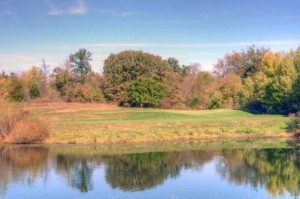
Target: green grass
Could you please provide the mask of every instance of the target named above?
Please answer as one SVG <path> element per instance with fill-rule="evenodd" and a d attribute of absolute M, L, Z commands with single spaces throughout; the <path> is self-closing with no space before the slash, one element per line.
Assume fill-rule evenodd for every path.
<path fill-rule="evenodd" d="M 52 143 L 100 143 L 105 144 L 128 143 L 159 142 L 179 140 L 195 140 L 199 139 L 204 140 L 240 138 L 273 137 L 280 137 L 288 135 L 287 130 L 290 120 L 288 117 L 280 115 L 256 115 L 240 110 L 218 110 L 196 111 L 165 110 L 161 109 L 148 109 L 126 108 L 121 108 L 113 110 L 94 110 L 58 109 L 33 110 L 33 114 L 40 118 L 44 118 L 50 123 L 51 137 L 47 142 Z"/>

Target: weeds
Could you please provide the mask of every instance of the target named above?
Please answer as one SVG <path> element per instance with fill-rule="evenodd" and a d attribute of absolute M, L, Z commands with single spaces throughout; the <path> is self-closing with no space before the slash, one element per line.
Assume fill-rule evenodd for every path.
<path fill-rule="evenodd" d="M 22 144 L 39 143 L 46 139 L 49 135 L 48 129 L 46 123 L 41 120 L 35 118 L 27 111 L 23 109 L 23 107 L 17 104 L 1 102 L 0 107 L 0 138 L 2 142 Z"/>

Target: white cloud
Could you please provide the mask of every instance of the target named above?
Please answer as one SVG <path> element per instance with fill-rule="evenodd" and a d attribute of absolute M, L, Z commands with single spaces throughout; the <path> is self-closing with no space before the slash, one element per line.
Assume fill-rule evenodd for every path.
<path fill-rule="evenodd" d="M 134 14 L 131 12 L 123 12 L 119 14 L 121 15 L 119 16 L 124 16 L 124 17 L 128 16 L 132 16 Z"/>
<path fill-rule="evenodd" d="M 81 15 L 86 13 L 87 9 L 87 8 L 83 0 L 78 0 L 77 3 L 77 5 L 73 6 L 68 9 L 68 13 L 72 15 Z"/>
<path fill-rule="evenodd" d="M 114 48 L 125 47 L 147 47 L 152 44 L 136 43 L 115 43 L 117 44 L 109 43 L 98 43 L 96 44 L 89 44 L 86 46 L 91 47 L 109 47 L 107 48 L 114 47 L 112 48 L 116 47 Z"/>
<path fill-rule="evenodd" d="M 12 53 L 11 53 L 2 53 L 4 54 L 0 54 L 0 61 L 1 59 L 0 66 L 0 70 L 4 70 L 8 72 L 21 72 L 30 68 L 30 67 L 35 65 L 38 66 L 41 64 L 41 60 L 40 56 L 33 54 Z"/>
<path fill-rule="evenodd" d="M 49 10 L 48 13 L 49 15 L 58 16 L 63 15 L 64 14 L 64 10 L 57 8 L 53 8 Z"/>
<path fill-rule="evenodd" d="M 27 55 L 15 55 L 15 58 L 21 61 L 35 61 L 38 59 L 36 57 Z"/>
<path fill-rule="evenodd" d="M 99 10 L 99 12 L 103 14 L 107 14 L 117 16 L 125 17 L 135 15 L 133 14 L 135 13 L 126 11 L 122 12 L 111 9 L 107 9 L 105 10 Z"/>
<path fill-rule="evenodd" d="M 56 4 L 54 4 L 53 0 L 46 0 L 46 2 L 50 8 L 49 9 L 48 14 L 53 16 L 68 15 L 84 15 L 87 11 L 87 7 L 84 1 L 82 0 L 77 0 L 75 5 L 73 5 L 67 8 L 58 8 Z"/>
<path fill-rule="evenodd" d="M 86 46 L 91 47 L 101 47 L 105 48 L 105 47 L 109 48 L 130 47 L 138 47 L 159 48 L 208 48 L 229 47 L 241 46 L 260 45 L 300 45 L 300 40 L 278 40 L 276 41 L 254 41 L 240 42 L 220 43 L 199 44 L 167 44 L 147 43 L 114 43 L 116 44 L 108 43 L 103 43 L 89 44 Z"/>

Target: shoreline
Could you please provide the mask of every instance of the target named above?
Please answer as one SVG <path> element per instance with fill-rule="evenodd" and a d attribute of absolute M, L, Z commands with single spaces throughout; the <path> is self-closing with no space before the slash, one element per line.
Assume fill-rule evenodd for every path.
<path fill-rule="evenodd" d="M 248 139 L 213 141 L 186 141 L 151 143 L 141 143 L 133 145 L 127 144 L 103 144 L 105 145 L 97 144 L 30 144 L 26 145 L 18 144 L 0 144 L 0 147 L 16 148 L 23 149 L 30 148 L 34 149 L 35 148 L 38 150 L 42 148 L 49 150 L 53 154 L 66 154 L 78 156 L 85 155 L 91 156 L 98 155 L 115 155 L 134 154 L 138 154 L 154 152 L 166 152 L 207 150 L 212 150 L 235 149 L 263 149 L 286 148 L 294 148 L 300 144 L 300 140 L 296 138 L 259 138 L 255 139 Z"/>
<path fill-rule="evenodd" d="M 208 143 L 211 142 L 219 142 L 242 141 L 249 141 L 270 140 L 274 140 L 274 141 L 283 139 L 288 140 L 297 140 L 299 136 L 297 133 L 283 133 L 278 135 L 238 135 L 232 136 L 234 135 L 226 136 L 211 136 L 207 135 L 200 138 L 170 138 L 158 140 L 141 140 L 123 141 L 115 142 L 117 141 L 105 142 L 100 142 L 76 141 L 72 142 L 68 141 L 58 141 L 50 138 L 41 143 L 37 143 L 32 145 L 91 145 L 112 146 L 130 146 L 137 145 L 166 144 L 170 144 L 182 142 Z M 15 144 L 6 142 L 0 141 L 0 144 L 5 145 L 17 145 Z M 16 144 L 18 145 L 31 145 L 33 144 Z"/>
<path fill-rule="evenodd" d="M 286 134 L 278 135 L 273 135 L 275 136 L 267 135 L 258 136 L 256 135 L 248 135 L 242 136 L 244 135 L 228 136 L 210 136 L 208 135 L 204 137 L 200 138 L 173 138 L 158 140 L 147 140 L 127 141 L 113 142 L 115 141 L 109 142 L 92 142 L 80 141 L 73 143 L 59 141 L 55 141 L 47 140 L 41 144 L 50 144 L 48 145 L 55 144 L 60 144 L 77 145 L 75 144 L 84 145 L 89 145 L 93 144 L 98 145 L 108 145 L 113 146 L 124 145 L 122 146 L 137 144 L 160 144 L 182 142 L 209 142 L 230 141 L 237 141 L 254 140 L 252 141 L 263 139 L 297 139 L 298 135 L 296 133 L 290 134 L 284 133 Z"/>

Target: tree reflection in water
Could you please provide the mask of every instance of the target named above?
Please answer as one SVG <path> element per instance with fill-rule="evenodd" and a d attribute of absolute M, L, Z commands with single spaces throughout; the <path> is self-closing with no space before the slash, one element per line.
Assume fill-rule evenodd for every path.
<path fill-rule="evenodd" d="M 258 150 L 252 149 L 250 150 L 223 150 L 221 157 L 217 165 L 217 171 L 226 181 L 239 184 L 249 184 L 255 187 L 261 186 L 266 188 L 267 191 L 273 196 L 283 195 L 286 191 L 295 196 L 300 196 L 300 174 L 299 153 L 297 156 L 297 151 L 290 149 L 270 149 Z"/>
<path fill-rule="evenodd" d="M 48 169 L 48 164 L 47 166 L 49 151 L 47 148 L 39 147 L 33 147 L 11 146 L 1 146 L 0 149 L 0 196 L 6 194 L 8 184 L 16 182 L 22 182 L 28 184 L 32 184 L 37 177 L 46 174 L 46 170 Z"/>
<path fill-rule="evenodd" d="M 82 192 L 87 192 L 93 190 L 94 186 L 92 180 L 93 173 L 95 161 L 99 161 L 99 157 L 97 156 L 93 157 L 85 156 L 63 155 L 57 155 L 56 157 L 56 161 L 57 165 L 56 166 L 57 172 L 61 174 L 66 177 L 67 181 L 70 186 L 79 190 Z"/>
<path fill-rule="evenodd" d="M 106 179 L 109 184 L 114 188 L 119 188 L 125 191 L 139 191 L 152 188 L 163 183 L 168 177 L 175 178 L 180 174 L 180 170 L 184 168 L 199 167 L 204 163 L 212 159 L 213 156 L 211 152 L 205 151 L 191 151 L 187 152 L 161 152 L 142 154 L 126 155 L 108 156 L 102 157 L 106 165 Z"/>
<path fill-rule="evenodd" d="M 163 184 L 168 178 L 178 178 L 183 169 L 192 169 L 199 173 L 204 164 L 211 162 L 216 165 L 216 171 L 223 179 L 230 183 L 241 184 L 249 184 L 253 187 L 264 187 L 272 196 L 282 195 L 287 192 L 295 196 L 300 196 L 300 164 L 299 152 L 294 149 L 227 149 L 167 152 L 155 152 L 135 154 L 119 155 L 90 155 L 87 151 L 80 154 L 74 153 L 59 153 L 60 149 L 56 149 L 54 153 L 51 148 L 40 147 L 2 146 L 0 149 L 0 191 L 3 196 L 7 190 L 8 185 L 20 182 L 28 184 L 33 183 L 37 177 L 44 177 L 47 183 L 47 175 L 53 168 L 57 175 L 63 176 L 69 186 L 82 192 L 88 192 L 93 190 L 98 187 L 93 178 L 94 170 L 104 165 L 105 178 L 107 183 L 113 188 L 117 188 L 126 191 L 140 191 L 153 188 Z"/>

